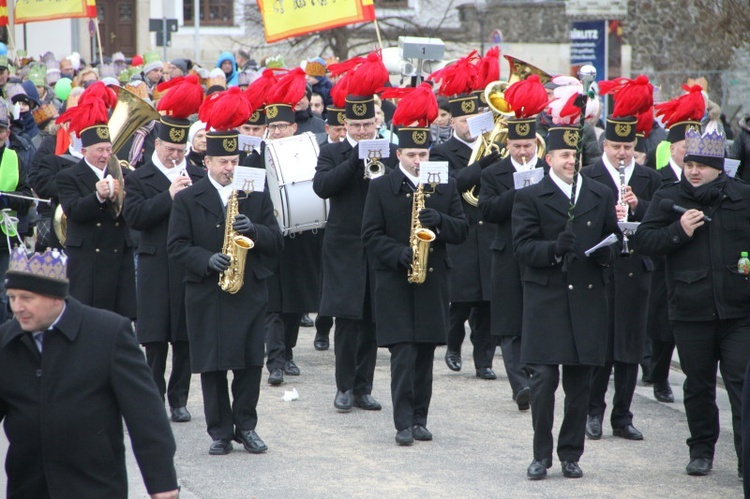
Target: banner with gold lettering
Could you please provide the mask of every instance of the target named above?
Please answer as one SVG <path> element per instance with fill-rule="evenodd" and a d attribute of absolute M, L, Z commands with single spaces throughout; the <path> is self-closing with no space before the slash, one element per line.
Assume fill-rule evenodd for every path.
<path fill-rule="evenodd" d="M 351 24 L 371 21 L 375 19 L 373 0 L 256 0 L 263 18 L 265 37 L 268 43 Z"/>
<path fill-rule="evenodd" d="M 89 9 L 88 0 L 17 0 L 14 12 L 14 24 L 21 24 L 31 22 L 46 21 L 59 19 L 76 18 L 83 18 L 88 17 Z"/>

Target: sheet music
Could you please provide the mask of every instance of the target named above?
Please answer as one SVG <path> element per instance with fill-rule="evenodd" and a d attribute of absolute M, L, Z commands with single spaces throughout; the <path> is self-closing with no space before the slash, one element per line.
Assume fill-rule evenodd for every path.
<path fill-rule="evenodd" d="M 381 159 L 388 158 L 390 154 L 389 142 L 388 139 L 373 139 L 371 140 L 363 140 L 358 142 L 359 159 Z"/>
<path fill-rule="evenodd" d="M 730 177 L 735 177 L 737 171 L 740 164 L 740 161 L 736 159 L 726 158 L 724 160 L 724 170 L 726 174 Z"/>
<path fill-rule="evenodd" d="M 248 153 L 252 152 L 254 150 L 260 151 L 261 141 L 259 137 L 245 135 L 243 134 L 239 134 L 238 137 L 239 150 Z"/>
<path fill-rule="evenodd" d="M 597 244 L 591 248 L 584 252 L 587 257 L 588 257 L 594 252 L 599 249 L 618 243 L 618 238 L 616 234 L 612 233 Z"/>
<path fill-rule="evenodd" d="M 448 171 L 449 167 L 447 161 L 425 161 L 420 163 L 420 167 L 419 182 L 425 185 L 434 183 L 437 184 L 447 184 L 449 177 Z"/>
<path fill-rule="evenodd" d="M 536 184 L 543 179 L 544 173 L 544 168 L 534 168 L 534 169 L 525 171 L 515 172 L 513 174 L 514 184 L 514 188 L 517 190 L 523 189 L 525 187 Z"/>
<path fill-rule="evenodd" d="M 469 127 L 469 131 L 472 137 L 474 138 L 478 137 L 484 133 L 488 133 L 494 129 L 494 118 L 492 112 L 487 112 L 468 118 L 467 123 Z"/>
<path fill-rule="evenodd" d="M 263 192 L 265 188 L 266 169 L 238 166 L 234 169 L 234 176 L 231 189 L 243 191 L 247 193 L 254 192 Z"/>

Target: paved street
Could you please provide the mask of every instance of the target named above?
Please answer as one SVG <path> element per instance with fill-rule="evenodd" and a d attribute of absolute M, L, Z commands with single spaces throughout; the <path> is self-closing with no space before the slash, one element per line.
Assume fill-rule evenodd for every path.
<path fill-rule="evenodd" d="M 257 431 L 270 448 L 264 455 L 249 455 L 238 444 L 229 456 L 216 457 L 206 454 L 211 440 L 205 432 L 198 376 L 193 377 L 189 407 L 193 415 L 192 423 L 172 425 L 178 445 L 176 464 L 183 498 L 244 498 L 395 497 L 435 498 L 480 497 L 617 497 L 630 498 L 661 497 L 742 497 L 731 439 L 731 425 L 726 391 L 719 390 L 723 433 L 718 444 L 712 475 L 700 478 L 686 476 L 684 469 L 688 461 L 687 428 L 681 400 L 682 374 L 673 370 L 670 377 L 678 402 L 664 405 L 653 400 L 651 387 L 639 386 L 633 405 L 635 425 L 646 436 L 643 442 L 632 442 L 613 437 L 607 426 L 602 441 L 588 441 L 581 465 L 585 477 L 575 480 L 563 478 L 556 458 L 547 480 L 530 483 L 524 473 L 532 458 L 531 412 L 519 412 L 511 398 L 498 348 L 494 367 L 500 378 L 496 381 L 478 380 L 474 375 L 468 338 L 464 346 L 464 370 L 460 373 L 449 372 L 443 360 L 444 347 L 437 350 L 434 373 L 434 390 L 428 426 L 435 436 L 433 442 L 417 442 L 409 448 L 395 445 L 389 389 L 388 351 L 380 350 L 373 395 L 385 406 L 381 412 L 367 412 L 356 409 L 350 414 L 337 414 L 332 404 L 334 395 L 333 350 L 318 352 L 312 348 L 313 328 L 303 328 L 294 356 L 303 373 L 299 378 L 289 377 L 282 387 L 269 387 L 263 378 Z M 147 497 L 134 460 L 129 454 L 130 497 Z M 283 391 L 294 388 L 299 392 L 299 401 L 282 402 Z M 559 425 L 563 408 L 559 395 L 556 416 Z M 8 448 L 3 436 L 0 440 L 0 456 Z M 1 475 L 0 488 L 5 489 L 5 475 Z"/>

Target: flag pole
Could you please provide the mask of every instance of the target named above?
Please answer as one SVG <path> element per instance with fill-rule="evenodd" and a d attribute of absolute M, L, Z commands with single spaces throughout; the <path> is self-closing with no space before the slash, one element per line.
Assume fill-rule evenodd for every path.
<path fill-rule="evenodd" d="M 96 31 L 96 36 L 99 52 L 99 60 L 100 64 L 104 64 L 102 48 L 101 40 L 100 31 L 98 20 L 98 18 L 95 19 L 89 19 L 92 20 L 90 21 L 95 23 Z"/>
<path fill-rule="evenodd" d="M 8 24 L 7 28 L 9 44 L 9 51 L 12 51 L 15 59 L 16 48 L 14 40 L 13 35 L 15 28 L 15 24 L 14 9 L 15 3 L 13 2 L 10 6 L 6 6 L 7 10 L 8 20 Z"/>
<path fill-rule="evenodd" d="M 374 18 L 373 21 L 374 24 L 377 37 L 379 46 L 382 52 L 383 46 L 383 45 L 379 28 L 378 21 L 377 23 L 377 18 Z"/>

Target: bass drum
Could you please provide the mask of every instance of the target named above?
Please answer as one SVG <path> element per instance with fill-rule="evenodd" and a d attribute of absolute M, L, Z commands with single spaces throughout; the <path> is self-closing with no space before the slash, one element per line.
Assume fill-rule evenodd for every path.
<path fill-rule="evenodd" d="M 313 190 L 313 181 L 319 150 L 319 146 L 313 133 L 307 132 L 303 134 L 276 140 L 266 140 L 265 151 L 268 189 L 275 209 L 275 215 L 284 236 L 310 230 L 325 228 L 329 208 L 328 201 L 318 197 Z"/>

